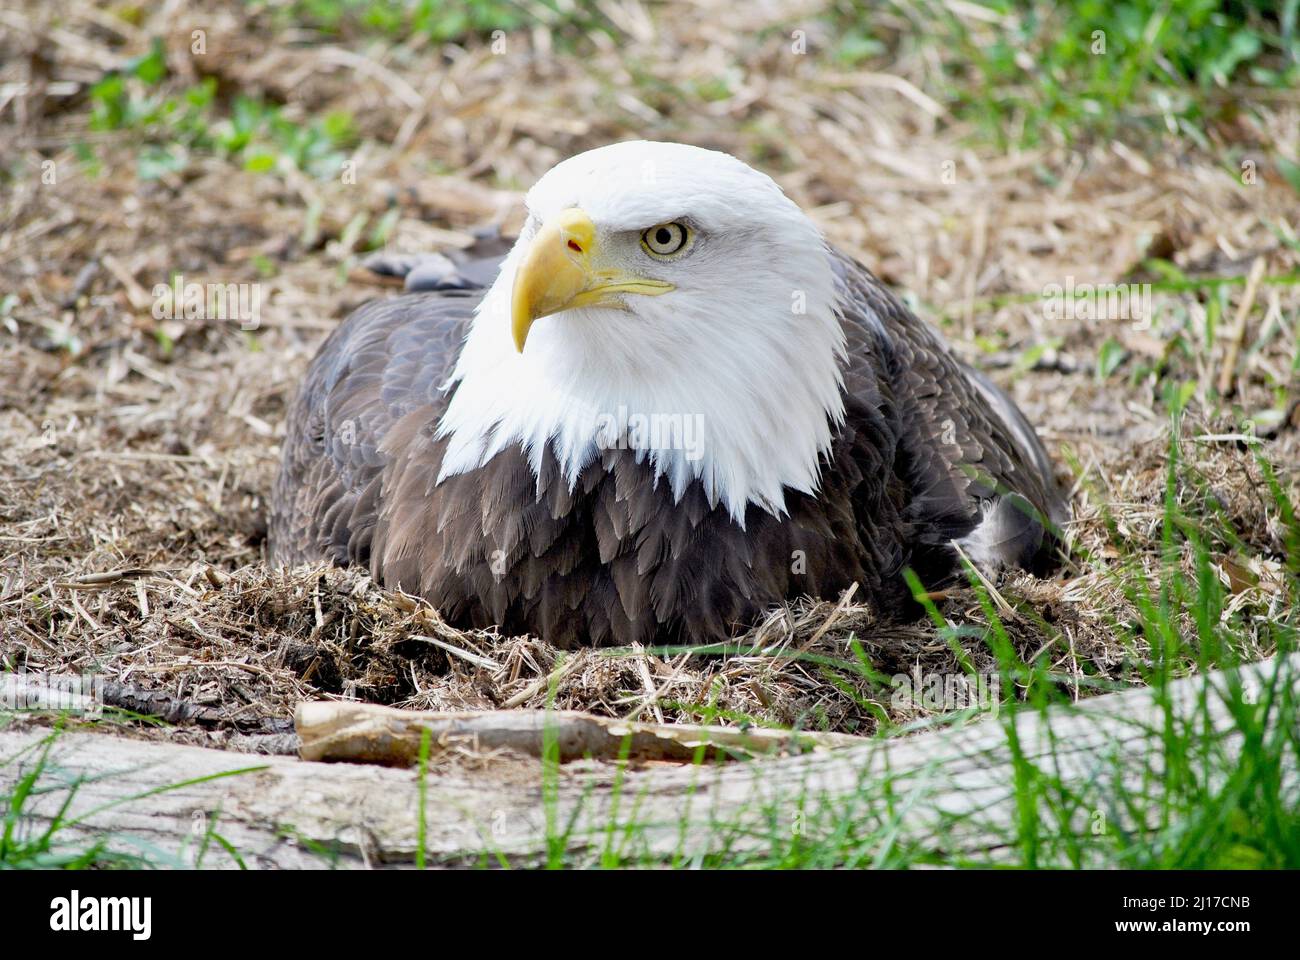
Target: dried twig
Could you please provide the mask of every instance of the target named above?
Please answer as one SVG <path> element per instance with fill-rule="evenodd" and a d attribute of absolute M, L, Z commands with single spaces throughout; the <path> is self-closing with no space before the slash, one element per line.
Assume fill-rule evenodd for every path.
<path fill-rule="evenodd" d="M 1266 264 L 1264 257 L 1260 256 L 1255 259 L 1250 270 L 1242 297 L 1238 307 L 1233 328 L 1220 370 L 1217 387 L 1220 396 L 1227 397 L 1233 394 L 1239 355 L 1245 338 L 1248 316 L 1254 304 L 1259 284 L 1264 274 Z"/>

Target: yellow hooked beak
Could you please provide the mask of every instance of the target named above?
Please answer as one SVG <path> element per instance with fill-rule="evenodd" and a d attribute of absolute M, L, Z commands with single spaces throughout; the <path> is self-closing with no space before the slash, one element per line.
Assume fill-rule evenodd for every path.
<path fill-rule="evenodd" d="M 587 306 L 607 306 L 624 307 L 620 294 L 659 295 L 675 289 L 671 283 L 637 276 L 615 268 L 602 268 L 603 252 L 597 249 L 596 229 L 588 215 L 578 208 L 568 208 L 546 223 L 533 239 L 514 279 L 511 308 L 513 340 L 522 354 L 531 326 L 537 319 L 569 309 Z"/>

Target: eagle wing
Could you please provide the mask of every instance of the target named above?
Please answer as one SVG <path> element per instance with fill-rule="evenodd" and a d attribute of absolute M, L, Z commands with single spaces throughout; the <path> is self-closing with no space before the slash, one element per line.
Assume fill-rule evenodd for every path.
<path fill-rule="evenodd" d="M 858 395 L 875 389 L 872 378 L 888 379 L 899 422 L 899 448 L 911 495 L 908 514 L 920 542 L 934 546 L 957 539 L 977 563 L 991 567 L 1011 565 L 1037 571 L 1050 563 L 1067 511 L 1048 456 L 1036 434 L 1012 400 L 980 372 L 959 361 L 930 326 L 919 319 L 865 267 L 840 253 L 836 257 L 847 346 L 846 389 Z"/>
<path fill-rule="evenodd" d="M 281 470 L 274 489 L 269 533 L 272 561 L 287 564 L 328 559 L 338 564 L 368 562 L 386 455 L 380 448 L 394 423 L 423 406 L 430 422 L 437 422 L 449 400 L 442 387 L 453 368 L 482 289 L 449 289 L 368 302 L 326 338 L 289 411 Z"/>

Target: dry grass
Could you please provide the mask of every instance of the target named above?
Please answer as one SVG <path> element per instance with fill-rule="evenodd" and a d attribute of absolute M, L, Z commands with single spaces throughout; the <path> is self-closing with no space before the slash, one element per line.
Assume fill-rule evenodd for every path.
<path fill-rule="evenodd" d="M 1064 684 L 1087 691 L 1087 677 L 1132 680 L 1133 657 L 1115 629 L 1132 614 L 1115 573 L 1124 557 L 1156 570 L 1169 434 L 1160 394 L 1170 381 L 1197 384 L 1184 430 L 1189 469 L 1212 489 L 1244 548 L 1216 559 L 1237 608 L 1269 616 L 1283 543 L 1249 443 L 1195 438 L 1238 433 L 1242 415 L 1257 419 L 1274 463 L 1295 465 L 1294 286 L 1263 284 L 1243 330 L 1233 405 L 1214 404 L 1240 286 L 1214 338 L 1205 337 L 1206 291 L 1155 295 L 1166 316 L 1187 318 L 1180 336 L 1119 321 L 1048 321 L 1039 303 L 993 304 L 999 294 L 1038 293 L 1048 283 L 1125 280 L 1156 254 L 1194 275 L 1241 276 L 1262 256 L 1270 276 L 1296 271 L 1297 197 L 1265 160 L 1300 148 L 1300 104 L 1284 96 L 1212 131 L 1208 149 L 1178 141 L 999 154 L 970 145 L 969 131 L 920 90 L 930 52 L 904 55 L 887 74 L 836 70 L 821 58 L 790 53 L 789 25 L 807 28 L 813 53 L 827 38 L 809 3 L 770 3 L 762 14 L 726 3 L 673 1 L 648 10 L 636 1 L 601 7 L 629 40 L 590 35 L 580 57 L 547 52 L 559 41 L 543 27 L 510 35 L 507 48 L 358 45 L 349 51 L 266 36 L 265 17 L 236 2 L 165 8 L 128 24 L 102 3 L 69 10 L 58 24 L 44 2 L 0 12 L 0 84 L 36 83 L 0 106 L 4 162 L 25 169 L 0 202 L 0 296 L 15 295 L 0 337 L 0 654 L 4 668 L 103 671 L 127 707 L 149 690 L 208 709 L 166 735 L 201 739 L 281 732 L 295 700 L 323 694 L 438 709 L 554 704 L 616 715 L 778 723 L 866 733 L 883 717 L 917 719 L 861 673 L 810 659 L 854 660 L 852 637 L 880 674 L 959 670 L 956 654 L 930 625 L 878 622 L 863 606 L 807 603 L 771 614 L 732 657 L 583 652 L 562 666 L 558 652 L 535 639 L 459 633 L 410 600 L 377 591 L 359 571 L 268 572 L 262 564 L 265 513 L 286 403 L 320 339 L 358 302 L 389 291 L 354 267 L 360 251 L 348 224 L 398 210 L 388 247 L 414 252 L 467 243 L 474 225 L 515 222 L 519 188 L 564 156 L 621 137 L 676 138 L 730 151 L 771 171 L 832 238 L 937 314 L 958 351 L 1007 385 L 1053 451 L 1069 451 L 1080 562 L 1059 580 L 1017 579 L 997 589 L 1019 611 L 1004 617 L 1021 657 L 1049 659 Z M 168 64 L 179 85 L 212 75 L 223 92 L 259 92 L 300 122 L 329 110 L 350 110 L 361 134 L 357 183 L 255 173 L 213 155 L 196 156 L 183 173 L 139 181 L 133 133 L 89 131 L 84 86 L 147 48 L 149 36 L 187 37 L 196 26 L 209 31 L 206 57 L 169 45 Z M 250 334 L 232 323 L 154 320 L 148 291 L 176 270 L 204 282 L 263 282 L 262 326 Z M 1214 149 L 1229 140 L 1260 159 L 1257 183 L 1245 186 L 1224 172 Z M 973 590 L 954 590 L 940 606 L 949 624 L 986 623 Z M 1129 364 L 1104 382 L 1093 375 L 1098 347 L 1109 336 L 1128 352 Z M 104 172 L 93 177 L 76 161 L 74 143 L 93 143 Z M 722 75 L 730 93 L 718 99 L 680 95 Z M 966 652 L 976 670 L 992 670 L 992 655 L 976 642 Z M 40 183 L 41 160 L 56 160 L 57 184 Z"/>

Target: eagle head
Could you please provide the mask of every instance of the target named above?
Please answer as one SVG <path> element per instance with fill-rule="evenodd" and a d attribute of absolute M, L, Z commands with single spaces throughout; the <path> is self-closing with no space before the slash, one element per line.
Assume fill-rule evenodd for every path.
<path fill-rule="evenodd" d="M 787 489 L 815 493 L 823 460 L 844 413 L 841 367 L 844 345 L 831 252 L 819 230 L 770 178 L 727 154 L 675 143 L 635 141 L 608 145 L 565 160 L 546 173 L 527 194 L 528 220 L 494 283 L 482 301 L 447 389 L 455 390 L 438 432 L 448 440 L 439 480 L 480 467 L 509 444 L 521 444 L 539 478 L 543 455 L 553 453 L 571 487 L 585 467 L 612 445 L 630 449 L 681 497 L 691 483 L 700 483 L 712 504 L 722 503 L 740 525 L 750 504 L 781 516 Z"/>

